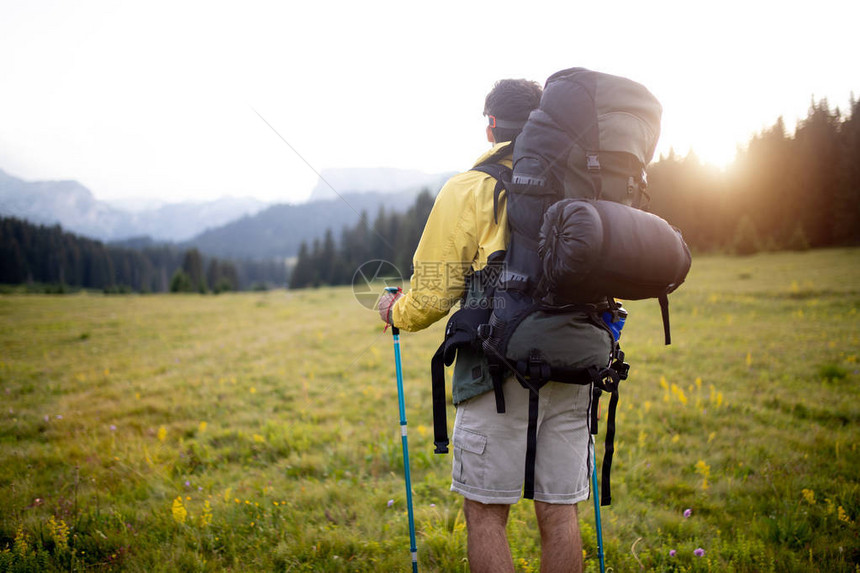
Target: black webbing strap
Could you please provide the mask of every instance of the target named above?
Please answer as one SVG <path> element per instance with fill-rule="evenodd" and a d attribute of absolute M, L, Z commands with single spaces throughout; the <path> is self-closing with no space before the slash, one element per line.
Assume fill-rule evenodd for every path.
<path fill-rule="evenodd" d="M 598 431 L 598 425 L 599 403 L 600 397 L 602 394 L 602 390 L 597 385 L 593 385 L 592 390 L 592 401 L 590 405 L 590 421 L 589 428 L 592 435 L 597 435 Z"/>
<path fill-rule="evenodd" d="M 527 434 L 527 442 L 523 498 L 528 499 L 534 499 L 535 471 L 537 436 L 537 429 L 539 410 L 539 390 L 550 381 L 551 371 L 549 364 L 542 360 L 538 351 L 532 350 L 528 363 L 520 360 L 517 364 L 517 368 L 520 373 L 528 376 L 530 382 L 529 403 L 529 414 Z"/>
<path fill-rule="evenodd" d="M 612 461 L 614 452 L 614 445 L 616 412 L 619 396 L 619 383 L 622 377 L 626 378 L 626 371 L 621 375 L 615 368 L 617 363 L 623 364 L 623 358 L 613 363 L 613 367 L 604 369 L 590 368 L 594 385 L 591 408 L 591 433 L 595 436 L 598 432 L 598 421 L 599 399 L 603 391 L 609 392 L 611 396 L 607 416 L 607 429 L 604 443 L 605 449 L 601 472 L 601 505 L 611 505 L 611 482 L 610 478 Z"/>
<path fill-rule="evenodd" d="M 489 362 L 489 372 L 491 376 L 496 404 L 497 413 L 505 413 L 506 409 L 505 405 L 504 390 L 503 392 L 504 375 L 500 365 L 494 362 Z"/>
<path fill-rule="evenodd" d="M 615 391 L 611 393 L 609 408 L 607 418 L 607 428 L 605 442 L 605 450 L 602 467 L 601 482 L 602 482 L 601 497 L 601 506 L 607 506 L 611 504 L 611 491 L 610 474 L 614 449 L 615 424 L 616 412 L 619 396 L 617 385 Z"/>
<path fill-rule="evenodd" d="M 431 360 L 432 400 L 435 454 L 442 454 L 448 453 L 448 443 L 447 420 L 445 386 L 445 362 L 444 357 L 445 345 L 444 341 Z"/>
<path fill-rule="evenodd" d="M 445 338 L 431 360 L 431 370 L 434 434 L 435 453 L 443 454 L 448 452 L 448 443 L 445 382 L 445 367 L 453 364 L 459 349 L 473 346 L 477 338 L 476 328 L 485 321 L 486 310 L 464 307 L 453 314 L 449 319 L 445 331 Z"/>
<path fill-rule="evenodd" d="M 512 170 L 506 166 L 496 163 L 484 163 L 475 167 L 471 170 L 484 173 L 498 180 L 494 188 L 493 199 L 493 208 L 495 223 L 498 224 L 498 210 L 499 200 L 502 192 L 506 191 L 505 182 L 511 180 L 512 174 Z"/>
<path fill-rule="evenodd" d="M 670 325 L 669 318 L 669 308 L 668 295 L 664 294 L 658 297 L 658 299 L 660 305 L 663 324 L 664 329 L 665 345 L 670 345 L 671 343 Z"/>
<path fill-rule="evenodd" d="M 532 391 L 529 394 L 529 415 L 527 435 L 527 442 L 523 497 L 526 499 L 534 499 L 535 473 L 537 434 L 538 413 L 539 405 L 539 393 Z"/>

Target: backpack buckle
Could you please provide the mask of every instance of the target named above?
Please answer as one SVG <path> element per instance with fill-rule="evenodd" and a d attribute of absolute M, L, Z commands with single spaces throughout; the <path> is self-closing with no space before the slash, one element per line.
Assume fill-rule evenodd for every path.
<path fill-rule="evenodd" d="M 610 368 L 616 372 L 620 380 L 626 380 L 629 374 L 630 366 L 627 362 L 623 362 L 623 357 L 616 360 L 611 364 Z"/>
<path fill-rule="evenodd" d="M 530 350 L 527 365 L 527 376 L 533 381 L 537 382 L 540 386 L 549 381 L 551 374 L 550 366 L 538 349 L 534 348 Z"/>
<path fill-rule="evenodd" d="M 481 324 L 477 327 L 477 336 L 482 340 L 487 340 L 491 338 L 493 334 L 493 326 L 489 324 L 485 323 Z"/>
<path fill-rule="evenodd" d="M 599 172 L 601 168 L 598 153 L 594 152 L 586 152 L 586 166 L 589 172 Z"/>

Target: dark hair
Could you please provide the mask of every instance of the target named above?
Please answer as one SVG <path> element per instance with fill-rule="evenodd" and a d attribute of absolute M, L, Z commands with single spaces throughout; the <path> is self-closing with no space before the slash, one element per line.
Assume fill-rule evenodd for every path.
<path fill-rule="evenodd" d="M 541 86 L 533 81 L 522 79 L 505 79 L 497 81 L 485 99 L 484 115 L 496 117 L 496 123 L 503 122 L 514 122 L 524 124 L 532 110 L 538 107 L 542 92 Z M 497 125 L 492 130 L 493 135 L 496 142 L 512 141 L 522 129 L 522 125 L 515 127 Z"/>

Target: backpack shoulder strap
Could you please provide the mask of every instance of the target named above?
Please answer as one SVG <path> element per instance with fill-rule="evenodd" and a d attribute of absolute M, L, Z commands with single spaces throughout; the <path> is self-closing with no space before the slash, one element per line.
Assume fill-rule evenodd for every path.
<path fill-rule="evenodd" d="M 501 193 L 507 191 L 506 184 L 510 182 L 512 178 L 512 171 L 509 167 L 496 163 L 492 163 L 484 162 L 472 168 L 472 171 L 476 171 L 484 173 L 496 179 L 497 183 L 494 189 L 493 200 L 494 221 L 498 224 L 498 206 Z"/>

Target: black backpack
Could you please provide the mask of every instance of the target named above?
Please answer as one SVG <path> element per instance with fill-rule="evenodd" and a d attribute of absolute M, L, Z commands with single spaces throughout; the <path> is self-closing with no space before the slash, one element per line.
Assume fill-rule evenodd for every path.
<path fill-rule="evenodd" d="M 661 105 L 646 88 L 628 79 L 574 67 L 557 73 L 548 79 L 538 109 L 533 111 L 513 147 L 513 171 L 495 163 L 493 158 L 475 168 L 497 178 L 494 204 L 504 192 L 511 240 L 492 281 L 476 272 L 480 288 L 491 304 L 464 306 L 449 319 L 445 339 L 432 361 L 436 453 L 447 452 L 447 422 L 445 410 L 444 366 L 452 363 L 458 348 L 469 345 L 483 349 L 489 363 L 499 413 L 505 410 L 502 382 L 510 373 L 531 392 L 524 497 L 533 498 L 538 391 L 549 381 L 595 385 L 591 411 L 591 433 L 596 433 L 597 402 L 603 390 L 611 393 L 603 468 L 602 504 L 607 505 L 611 499 L 609 476 L 613 451 L 614 419 L 619 383 L 629 373 L 613 327 L 623 321 L 627 314 L 615 298 L 631 300 L 657 298 L 661 303 L 666 343 L 670 343 L 667 295 L 683 283 L 691 263 L 691 255 L 679 231 L 657 216 L 642 210 L 647 204 L 645 166 L 652 160 L 660 130 Z"/>

